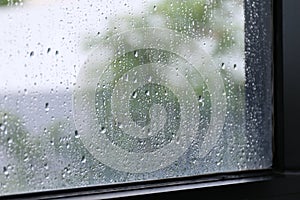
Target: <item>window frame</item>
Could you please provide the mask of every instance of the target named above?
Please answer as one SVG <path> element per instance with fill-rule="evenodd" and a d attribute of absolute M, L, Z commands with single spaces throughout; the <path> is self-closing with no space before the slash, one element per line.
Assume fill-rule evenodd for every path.
<path fill-rule="evenodd" d="M 300 160 L 297 152 L 300 152 L 300 135 L 295 131 L 298 127 L 297 120 L 298 115 L 296 111 L 300 110 L 300 105 L 297 105 L 298 99 L 300 103 L 300 80 L 296 75 L 298 71 L 296 67 L 300 62 L 297 55 L 297 48 L 300 49 L 300 42 L 297 42 L 297 35 L 300 35 L 300 28 L 297 28 L 297 18 L 300 18 L 300 1 L 294 0 L 272 0 L 272 15 L 265 18 L 267 24 L 271 23 L 270 32 L 271 35 L 265 37 L 270 37 L 273 50 L 272 54 L 273 100 L 273 164 L 272 169 L 264 170 L 256 170 L 187 177 L 175 178 L 160 180 L 144 181 L 129 183 L 83 187 L 77 188 L 36 192 L 1 196 L 0 199 L 96 199 L 113 199 L 117 198 L 132 199 L 184 198 L 188 196 L 216 199 L 224 198 L 237 199 L 300 199 Z M 259 0 L 244 1 L 247 3 Z M 265 38 L 260 38 L 261 42 L 264 42 Z"/>

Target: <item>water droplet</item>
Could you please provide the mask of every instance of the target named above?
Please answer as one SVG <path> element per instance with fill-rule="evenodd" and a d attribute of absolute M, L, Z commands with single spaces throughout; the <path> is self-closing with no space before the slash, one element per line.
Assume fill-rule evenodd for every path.
<path fill-rule="evenodd" d="M 118 126 L 121 130 L 123 128 L 123 124 L 120 122 L 118 122 Z"/>
<path fill-rule="evenodd" d="M 82 164 L 86 163 L 86 159 L 85 156 L 82 156 L 81 161 L 81 163 L 84 163 Z"/>
<path fill-rule="evenodd" d="M 4 175 L 8 176 L 9 174 L 7 167 L 3 167 L 3 171 Z"/>
<path fill-rule="evenodd" d="M 51 49 L 52 48 L 48 48 L 47 51 L 47 53 L 50 53 Z"/>
<path fill-rule="evenodd" d="M 8 138 L 7 142 L 9 143 L 7 144 L 12 144 L 13 142 L 12 138 Z"/>
<path fill-rule="evenodd" d="M 135 99 L 137 96 L 137 92 L 135 90 L 132 95 L 133 98 Z"/>
<path fill-rule="evenodd" d="M 5 127 L 1 122 L 0 125 L 0 130 L 2 130 L 2 132 L 5 128 Z"/>
<path fill-rule="evenodd" d="M 80 138 L 80 136 L 77 129 L 76 131 L 75 129 L 75 138 Z"/>
<path fill-rule="evenodd" d="M 138 51 L 134 51 L 134 56 L 137 57 L 138 57 Z"/>
<path fill-rule="evenodd" d="M 106 134 L 106 128 L 105 127 L 101 127 L 101 129 L 100 133 L 104 134 L 105 132 Z"/>
<path fill-rule="evenodd" d="M 47 101 L 45 104 L 45 111 L 48 112 L 49 110 L 49 103 Z"/>
<path fill-rule="evenodd" d="M 203 99 L 201 95 L 198 97 L 198 101 L 201 102 L 203 101 Z"/>
<path fill-rule="evenodd" d="M 58 55 L 59 53 L 58 49 L 55 53 L 55 55 Z"/>
<path fill-rule="evenodd" d="M 150 96 L 150 91 L 148 90 L 146 90 L 145 93 L 147 96 Z"/>
<path fill-rule="evenodd" d="M 28 153 L 27 155 L 25 152 L 23 161 L 25 162 L 29 161 Z"/>
<path fill-rule="evenodd" d="M 157 6 L 155 4 L 153 7 L 154 12 L 155 11 L 157 10 Z"/>
<path fill-rule="evenodd" d="M 128 74 L 126 74 L 124 75 L 124 79 L 127 83 L 129 79 Z"/>
<path fill-rule="evenodd" d="M 237 64 L 234 64 L 233 67 L 235 70 L 237 68 Z"/>
<path fill-rule="evenodd" d="M 195 160 L 194 158 L 192 161 L 192 165 L 193 163 L 195 165 L 197 162 L 196 158 Z"/>
<path fill-rule="evenodd" d="M 49 168 L 48 164 L 46 162 L 44 165 L 44 169 L 48 170 Z"/>
<path fill-rule="evenodd" d="M 30 57 L 34 56 L 34 51 L 31 51 L 30 53 Z"/>
<path fill-rule="evenodd" d="M 225 69 L 225 63 L 222 63 L 221 65 L 221 69 Z"/>

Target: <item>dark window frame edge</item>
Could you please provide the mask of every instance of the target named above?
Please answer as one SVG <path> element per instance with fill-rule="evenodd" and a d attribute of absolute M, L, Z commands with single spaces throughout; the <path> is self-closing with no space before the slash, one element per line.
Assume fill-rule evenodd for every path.
<path fill-rule="evenodd" d="M 202 189 L 221 186 L 257 182 L 272 180 L 272 170 L 268 169 L 266 170 L 254 170 L 222 173 L 202 175 L 186 177 L 164 179 L 133 182 L 91 186 L 53 190 L 48 190 L 25 193 L 21 193 L 1 196 L 0 199 L 29 199 L 74 199 L 82 197 L 86 197 L 83 199 L 111 199 L 123 197 L 130 198 L 130 197 L 141 196 L 145 197 L 154 194 L 178 192 L 178 191 L 189 190 Z"/>

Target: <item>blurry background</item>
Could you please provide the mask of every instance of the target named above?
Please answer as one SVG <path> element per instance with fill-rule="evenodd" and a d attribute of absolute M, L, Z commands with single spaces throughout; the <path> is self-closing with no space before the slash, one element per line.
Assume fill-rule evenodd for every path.
<path fill-rule="evenodd" d="M 0 194 L 24 192 L 48 189 L 53 189 L 141 180 L 156 179 L 249 169 L 247 166 L 248 150 L 245 126 L 245 102 L 244 19 L 243 0 L 190 0 L 182 1 L 162 0 L 140 1 L 130 0 L 90 1 L 52 0 L 44 1 L 30 0 L 24 1 L 14 0 L 10 1 L 0 0 L 0 20 L 1 24 L 0 39 Z M 115 170 L 105 165 L 93 157 L 86 149 L 80 139 L 80 134 L 74 124 L 73 99 L 72 95 L 79 72 L 91 53 L 105 43 L 105 39 L 122 32 L 147 27 L 165 28 L 180 32 L 198 41 L 199 46 L 213 59 L 215 66 L 221 73 L 225 87 L 227 106 L 226 118 L 223 133 L 216 147 L 204 158 L 200 158 L 195 151 L 199 148 L 196 141 L 184 155 L 170 166 L 153 172 L 136 174 Z M 257 160 L 255 168 L 266 168 Z M 130 45 L 129 41 L 123 42 Z M 131 59 L 125 58 L 125 62 Z M 255 155 L 250 155 L 255 159 Z"/>

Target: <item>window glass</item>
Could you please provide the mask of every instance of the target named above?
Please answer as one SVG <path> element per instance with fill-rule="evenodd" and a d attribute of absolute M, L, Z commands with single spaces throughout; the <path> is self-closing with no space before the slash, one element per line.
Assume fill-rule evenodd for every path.
<path fill-rule="evenodd" d="M 267 93 L 269 88 L 259 89 L 249 96 L 245 88 L 258 88 L 255 80 L 248 85 L 247 69 L 245 55 L 245 6 L 243 0 L 151 0 L 147 1 L 125 0 L 116 1 L 26 0 L 0 0 L 0 18 L 1 22 L 0 41 L 0 194 L 5 194 L 67 188 L 189 176 L 225 172 L 268 168 L 272 165 L 271 154 L 271 131 L 267 128 L 266 133 L 258 136 L 254 131 L 265 120 L 271 119 L 271 111 L 262 109 L 250 110 L 249 99 L 261 100 Z M 255 113 L 265 113 L 262 118 Z M 250 120 L 253 126 L 246 126 Z"/>

